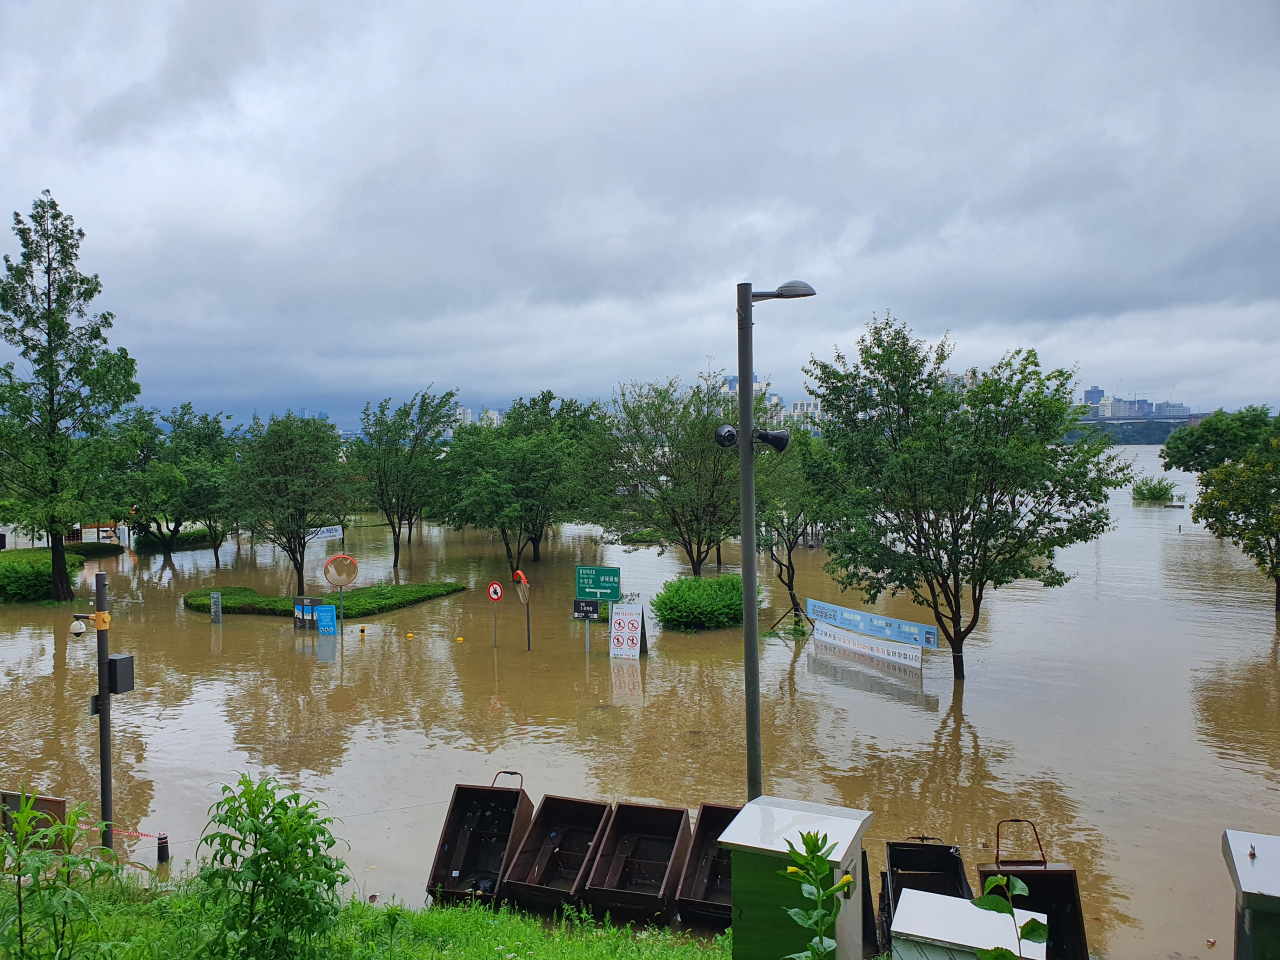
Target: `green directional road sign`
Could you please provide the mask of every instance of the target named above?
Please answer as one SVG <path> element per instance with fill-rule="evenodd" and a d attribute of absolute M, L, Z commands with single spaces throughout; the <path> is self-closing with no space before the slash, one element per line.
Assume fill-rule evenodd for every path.
<path fill-rule="evenodd" d="M 577 566 L 576 571 L 576 599 L 617 601 L 621 599 L 621 588 L 620 568 L 608 567 Z"/>

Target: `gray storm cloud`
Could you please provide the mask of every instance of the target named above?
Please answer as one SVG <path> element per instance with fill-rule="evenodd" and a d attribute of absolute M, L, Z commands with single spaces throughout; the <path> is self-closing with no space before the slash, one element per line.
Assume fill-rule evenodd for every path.
<path fill-rule="evenodd" d="M 1206 407 L 1280 401 L 1280 190 L 1280 13 L 1274 4 L 530 4 L 122 3 L 102 6 L 25 2 L 0 9 L 0 209 L 24 211 L 46 186 L 88 233 L 83 265 L 104 277 L 103 307 L 118 314 L 114 340 L 138 356 L 145 401 L 163 406 L 186 400 L 239 413 L 310 405 L 351 426 L 363 400 L 457 386 L 470 406 L 498 406 L 545 387 L 576 396 L 607 395 L 615 382 L 733 364 L 733 284 L 806 278 L 819 298 L 757 311 L 757 368 L 790 398 L 802 392 L 804 360 L 852 345 L 870 312 L 889 308 L 926 337 L 952 331 L 960 364 L 986 364 L 1016 345 L 1038 348 L 1046 364 L 1077 365 L 1085 382 Z"/>

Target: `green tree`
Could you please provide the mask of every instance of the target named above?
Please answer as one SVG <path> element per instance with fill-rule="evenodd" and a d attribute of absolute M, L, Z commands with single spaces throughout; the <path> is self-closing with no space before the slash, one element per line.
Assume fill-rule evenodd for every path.
<path fill-rule="evenodd" d="M 1206 417 L 1197 425 L 1179 428 L 1169 435 L 1160 454 L 1165 470 L 1176 469 L 1194 473 L 1202 473 L 1228 462 L 1240 460 L 1270 436 L 1280 435 L 1280 420 L 1272 419 L 1268 406 L 1248 406 L 1230 413 L 1220 409 Z"/>
<path fill-rule="evenodd" d="M 205 526 L 212 541 L 216 569 L 220 568 L 220 548 L 229 531 L 236 525 L 237 518 L 232 490 L 232 480 L 236 465 L 235 457 L 240 439 L 240 428 L 225 429 L 231 415 L 222 413 L 195 413 L 188 402 L 173 410 L 166 420 L 170 426 L 169 440 L 178 471 L 185 481 L 177 506 L 185 518 Z M 174 531 L 170 545 L 171 550 L 180 531 Z"/>
<path fill-rule="evenodd" d="M 641 531 L 656 530 L 664 542 L 677 545 L 686 555 L 694 576 L 700 576 L 704 563 L 717 546 L 737 531 L 739 511 L 738 450 L 720 448 L 713 438 L 720 423 L 737 423 L 737 402 L 719 389 L 725 380 L 718 374 L 709 372 L 687 387 L 677 377 L 664 382 L 622 384 L 616 389 L 612 410 L 616 443 L 616 473 L 619 496 L 616 513 L 608 522 L 609 529 L 618 537 Z"/>
<path fill-rule="evenodd" d="M 341 460 L 341 443 L 336 427 L 325 419 L 300 417 L 290 412 L 282 417 L 272 416 L 266 425 L 255 415 L 240 446 L 241 459 L 232 473 L 232 506 L 246 527 L 284 551 L 295 567 L 297 594 L 304 594 L 304 559 L 313 529 L 336 523 L 350 503 L 351 483 L 347 467 Z"/>
<path fill-rule="evenodd" d="M 90 314 L 89 307 L 102 288 L 99 276 L 79 273 L 78 264 L 83 233 L 46 191 L 33 204 L 29 222 L 15 212 L 13 229 L 23 250 L 17 262 L 4 255 L 5 276 L 0 282 L 0 337 L 17 349 L 25 368 L 20 374 L 13 361 L 0 367 L 0 472 L 24 523 L 48 534 L 53 560 L 51 599 L 64 602 L 74 597 L 65 565 L 64 536 L 86 514 L 94 486 L 99 485 L 106 456 L 101 438 L 112 420 L 141 390 L 134 379 L 136 364 L 123 348 L 109 350 L 106 333 L 114 319 L 111 313 Z"/>
<path fill-rule="evenodd" d="M 762 459 L 760 474 L 757 479 L 757 516 L 761 529 L 758 541 L 760 548 L 768 550 L 778 580 L 787 591 L 796 628 L 803 628 L 804 614 L 795 591 L 795 570 L 794 553 L 811 529 L 819 510 L 820 494 L 811 478 L 815 472 L 814 461 L 819 456 L 820 444 L 806 429 L 793 430 L 787 450 L 782 454 Z"/>
<path fill-rule="evenodd" d="M 439 460 L 443 451 L 443 436 L 452 419 L 456 394 L 451 391 L 438 396 L 425 393 L 416 394 L 407 402 L 393 409 L 391 397 L 383 400 L 375 410 L 367 403 L 362 415 L 362 435 L 347 445 L 346 453 L 364 497 L 381 511 L 391 528 L 393 543 L 393 568 L 399 564 L 401 531 L 406 523 L 411 524 L 420 514 L 440 482 Z"/>
<path fill-rule="evenodd" d="M 1241 458 L 1207 470 L 1199 478 L 1200 496 L 1192 511 L 1193 520 L 1200 522 L 1219 538 L 1229 539 L 1254 561 L 1263 575 L 1275 581 L 1277 614 L 1280 614 L 1280 438 L 1271 437 L 1265 445 L 1258 445 Z"/>
<path fill-rule="evenodd" d="M 468 525 L 496 530 L 503 541 L 511 571 L 520 570 L 525 549 L 530 549 L 533 562 L 539 562 L 541 542 L 548 527 L 554 523 L 591 517 L 597 508 L 600 485 L 609 485 L 607 457 L 602 465 L 602 452 L 609 442 L 608 422 L 598 404 L 560 398 L 546 390 L 530 400 L 518 399 L 506 414 L 500 426 L 485 421 L 457 429 L 445 461 L 450 493 L 444 516 L 455 526 Z"/>
<path fill-rule="evenodd" d="M 858 344 L 858 362 L 852 364 L 838 351 L 832 364 L 814 360 L 808 369 L 825 413 L 823 440 L 833 449 L 833 467 L 826 478 L 832 508 L 824 520 L 824 539 L 831 558 L 826 567 L 844 588 L 858 588 L 871 603 L 882 593 L 904 591 L 931 610 L 952 651 L 954 678 L 964 678 L 963 642 L 976 627 L 986 591 L 1026 578 L 1057 587 L 1069 578 L 1053 564 L 1057 549 L 1099 537 L 1109 526 L 1108 491 L 1128 483 L 1131 465 L 1107 451 L 1107 438 L 1091 430 L 1070 444 L 1063 437 L 1079 424 L 1080 411 L 1073 401 L 1073 376 L 1067 369 L 1042 372 L 1034 351 L 1012 351 L 987 371 L 973 370 L 957 379 L 945 370 L 953 346 L 946 339 L 930 348 L 904 325 L 888 316 L 873 320 Z"/>

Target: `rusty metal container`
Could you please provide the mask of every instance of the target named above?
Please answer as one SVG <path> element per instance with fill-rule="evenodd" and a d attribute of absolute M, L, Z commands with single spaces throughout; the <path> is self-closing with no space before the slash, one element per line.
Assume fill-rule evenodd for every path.
<path fill-rule="evenodd" d="M 428 892 L 446 902 L 471 899 L 493 902 L 497 898 L 502 879 L 530 822 L 534 806 L 523 788 L 523 776 L 513 771 L 501 771 L 494 779 L 505 774 L 520 776 L 520 788 L 457 784 L 454 790 L 428 883 Z"/>
<path fill-rule="evenodd" d="M 688 810 L 619 802 L 615 809 L 587 884 L 585 899 L 600 914 L 608 913 L 618 919 L 666 919 L 688 854 L 691 840 Z"/>
<path fill-rule="evenodd" d="M 732 910 L 731 853 L 719 845 L 719 837 L 741 810 L 741 806 L 732 806 L 703 803 L 699 807 L 690 850 L 677 890 L 676 902 L 681 920 L 725 928 L 730 924 Z"/>
<path fill-rule="evenodd" d="M 612 807 L 608 803 L 548 795 L 543 798 L 504 875 L 502 886 L 504 897 L 527 909 L 553 910 L 567 903 L 577 902 L 581 897 L 612 816 Z"/>

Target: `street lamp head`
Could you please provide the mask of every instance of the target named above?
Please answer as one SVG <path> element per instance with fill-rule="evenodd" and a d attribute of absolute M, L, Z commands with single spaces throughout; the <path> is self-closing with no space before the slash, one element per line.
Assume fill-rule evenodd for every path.
<path fill-rule="evenodd" d="M 715 442 L 722 448 L 731 448 L 735 446 L 737 442 L 737 432 L 735 428 L 728 424 L 723 424 L 715 430 Z"/>
<path fill-rule="evenodd" d="M 777 287 L 776 296 L 784 299 L 810 297 L 816 295 L 816 291 L 806 282 L 799 280 L 791 280 Z"/>

